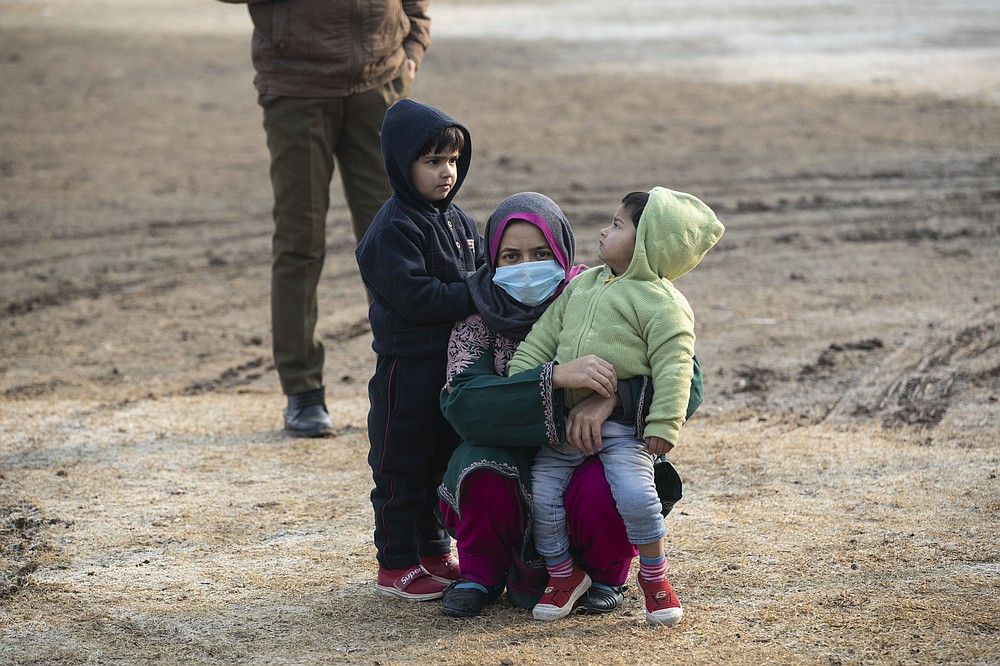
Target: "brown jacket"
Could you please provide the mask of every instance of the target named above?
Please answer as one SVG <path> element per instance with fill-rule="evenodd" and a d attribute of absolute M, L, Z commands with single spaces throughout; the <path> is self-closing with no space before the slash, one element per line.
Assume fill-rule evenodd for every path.
<path fill-rule="evenodd" d="M 429 0 L 220 0 L 224 2 L 246 4 L 255 27 L 252 42 L 252 60 L 257 73 L 254 83 L 260 94 L 302 97 L 340 97 L 369 90 L 393 80 L 403 72 L 408 58 L 420 64 L 430 40 Z"/>

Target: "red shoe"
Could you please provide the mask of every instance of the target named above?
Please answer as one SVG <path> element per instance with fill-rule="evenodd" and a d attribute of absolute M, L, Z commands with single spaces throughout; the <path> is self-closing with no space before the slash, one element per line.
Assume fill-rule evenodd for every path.
<path fill-rule="evenodd" d="M 395 596 L 412 601 L 424 601 L 438 599 L 442 597 L 447 585 L 433 577 L 419 565 L 400 569 L 384 569 L 380 565 L 377 580 L 376 592 L 388 596 Z"/>
<path fill-rule="evenodd" d="M 550 577 L 549 582 L 540 600 L 534 607 L 532 612 L 534 619 L 550 621 L 560 619 L 568 615 L 572 611 L 573 605 L 591 586 L 591 578 L 584 572 L 574 565 L 573 574 L 569 577 Z"/>
<path fill-rule="evenodd" d="M 645 581 L 638 577 L 638 583 L 644 594 L 647 620 L 650 624 L 671 627 L 675 626 L 682 618 L 683 612 L 679 601 L 666 577 L 658 581 Z"/>
<path fill-rule="evenodd" d="M 447 585 L 462 578 L 459 569 L 459 561 L 454 555 L 448 553 L 437 556 L 421 556 L 419 559 L 420 565 L 435 579 Z"/>

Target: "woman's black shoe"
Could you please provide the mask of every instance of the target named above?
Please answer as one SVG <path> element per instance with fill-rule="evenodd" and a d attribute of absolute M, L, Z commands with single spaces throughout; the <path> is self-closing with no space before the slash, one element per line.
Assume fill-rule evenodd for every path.
<path fill-rule="evenodd" d="M 485 592 L 475 587 L 456 587 L 461 583 L 465 583 L 469 581 L 461 580 L 455 582 L 445 590 L 442 599 L 442 609 L 445 614 L 455 617 L 472 617 L 480 615 L 487 604 L 497 598 L 502 590 L 502 588 Z"/>
<path fill-rule="evenodd" d="M 616 610 L 624 600 L 625 585 L 614 586 L 596 585 L 591 585 L 587 592 L 580 598 L 574 610 L 579 614 L 602 614 Z"/>

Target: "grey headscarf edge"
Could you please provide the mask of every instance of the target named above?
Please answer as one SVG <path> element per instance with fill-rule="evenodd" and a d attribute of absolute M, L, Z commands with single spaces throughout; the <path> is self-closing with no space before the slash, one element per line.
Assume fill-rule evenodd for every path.
<path fill-rule="evenodd" d="M 540 228 L 552 247 L 559 262 L 567 272 L 567 281 L 571 277 L 575 255 L 575 240 L 572 229 L 563 211 L 551 198 L 536 192 L 521 192 L 508 197 L 500 202 L 489 217 L 484 234 L 486 245 L 486 263 L 474 273 L 468 276 L 467 281 L 473 301 L 488 328 L 518 341 L 523 340 L 532 326 L 550 304 L 551 300 L 533 307 L 518 302 L 493 283 L 497 246 L 508 221 L 512 219 L 524 219 Z M 519 214 L 530 214 L 519 218 Z"/>

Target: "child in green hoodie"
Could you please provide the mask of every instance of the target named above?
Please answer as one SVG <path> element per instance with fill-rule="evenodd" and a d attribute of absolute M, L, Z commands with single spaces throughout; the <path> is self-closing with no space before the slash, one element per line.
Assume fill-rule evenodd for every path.
<path fill-rule="evenodd" d="M 662 507 L 654 487 L 653 459 L 672 450 L 684 421 L 693 369 L 694 316 L 686 299 L 671 282 L 696 266 L 725 230 L 711 209 L 694 196 L 657 187 L 646 193 L 634 192 L 624 197 L 609 226 L 601 230 L 598 257 L 605 264 L 588 270 L 574 279 L 538 320 L 509 363 L 509 376 L 553 360 L 560 364 L 591 353 L 613 364 L 619 380 L 650 375 L 655 392 L 646 419 L 640 423 L 608 419 L 597 432 L 567 433 L 567 441 L 557 447 L 541 446 L 532 469 L 535 547 L 544 558 L 551 580 L 532 615 L 538 620 L 554 620 L 566 616 L 592 583 L 586 573 L 576 567 L 570 555 L 563 501 L 566 484 L 574 469 L 590 455 L 600 455 L 617 507 L 624 520 L 630 541 L 636 545 L 640 555 L 639 585 L 644 592 L 647 620 L 654 625 L 675 626 L 682 616 L 681 606 L 666 577 Z M 567 409 L 588 396 L 585 391 L 566 391 Z"/>

